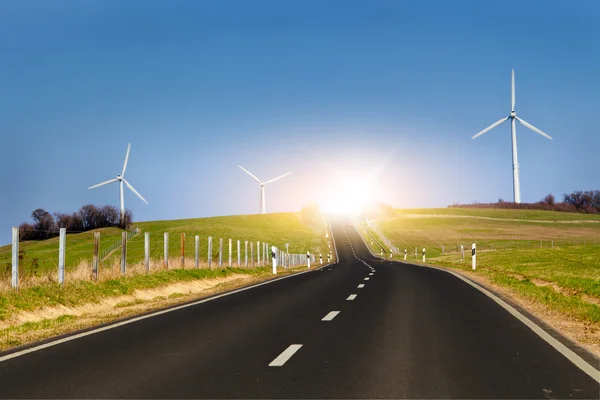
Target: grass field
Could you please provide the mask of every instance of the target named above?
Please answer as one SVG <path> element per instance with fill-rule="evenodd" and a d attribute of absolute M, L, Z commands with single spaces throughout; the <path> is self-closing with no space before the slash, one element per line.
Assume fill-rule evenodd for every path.
<path fill-rule="evenodd" d="M 590 215 L 528 210 L 458 209 L 441 209 L 398 210 L 396 217 L 371 221 L 401 251 L 407 248 L 410 262 L 422 262 L 421 248 L 426 247 L 427 263 L 467 271 L 471 271 L 471 243 L 477 243 L 477 274 L 485 277 L 494 283 L 510 289 L 522 297 L 546 306 L 568 318 L 600 324 L 600 231 L 599 215 Z M 465 245 L 465 260 L 461 261 L 459 245 Z M 418 258 L 414 256 L 414 247 L 418 248 Z"/>
<path fill-rule="evenodd" d="M 21 242 L 19 248 L 24 251 L 24 259 L 20 261 L 20 290 L 16 291 L 10 288 L 11 245 L 0 248 L 0 260 L 4 261 L 0 283 L 0 350 L 100 323 L 171 304 L 180 296 L 185 300 L 273 278 L 271 267 L 237 268 L 237 239 L 241 240 L 241 260 L 244 264 L 244 240 L 254 242 L 254 256 L 256 260 L 256 241 L 267 242 L 281 248 L 288 242 L 290 253 L 327 252 L 326 225 L 321 216 L 298 213 L 279 213 L 272 214 L 145 222 L 134 224 L 143 232 L 129 240 L 127 247 L 128 270 L 124 277 L 119 272 L 120 248 L 108 256 L 100 265 L 100 281 L 91 281 L 91 262 L 93 255 L 93 232 L 67 234 L 65 285 L 57 285 L 58 238 L 37 242 Z M 151 274 L 145 274 L 142 263 L 144 251 L 144 232 L 150 232 L 152 264 Z M 122 232 L 118 229 L 101 229 L 101 250 L 120 240 Z M 200 255 L 202 262 L 200 270 L 193 268 L 195 234 L 200 236 Z M 162 263 L 164 231 L 169 233 L 169 270 Z M 207 269 L 208 236 L 213 236 L 213 269 Z M 185 233 L 186 269 L 181 268 L 181 233 Z M 228 268 L 228 238 L 233 238 L 233 268 Z M 306 266 L 278 270 L 278 276 L 305 270 Z M 218 267 L 219 238 L 223 238 L 223 267 Z M 125 297 L 133 298 L 124 304 L 110 305 L 113 300 Z M 157 293 L 168 290 L 175 291 L 166 297 Z"/>
<path fill-rule="evenodd" d="M 194 257 L 195 234 L 200 236 L 200 258 L 205 261 L 208 257 L 208 236 L 213 236 L 212 260 L 217 260 L 219 248 L 219 239 L 223 238 L 224 261 L 228 262 L 228 239 L 233 238 L 233 258 L 237 263 L 237 240 L 241 240 L 241 258 L 244 259 L 244 240 L 254 241 L 254 253 L 256 258 L 256 241 L 265 242 L 278 246 L 289 243 L 290 253 L 325 252 L 327 248 L 327 242 L 323 236 L 325 224 L 304 221 L 299 213 L 278 213 L 274 214 L 233 216 L 178 220 L 143 222 L 133 224 L 141 229 L 142 234 L 135 236 L 128 242 L 127 249 L 128 264 L 135 264 L 143 261 L 144 251 L 144 232 L 150 232 L 151 259 L 158 260 L 163 258 L 163 242 L 164 232 L 169 232 L 169 252 L 170 266 L 180 266 L 181 233 L 185 233 L 185 249 L 186 257 Z M 20 274 L 26 277 L 32 275 L 40 275 L 57 272 L 58 260 L 58 237 L 49 240 L 34 242 L 20 242 L 20 250 L 24 250 L 24 259 L 20 261 Z M 91 264 L 93 256 L 93 232 L 67 234 L 66 245 L 66 273 L 76 268 L 82 263 Z M 121 239 L 121 230 L 114 228 L 101 229 L 100 252 Z M 3 265 L 0 271 L 0 279 L 9 280 L 11 268 L 11 245 L 0 247 L 0 259 Z M 100 271 L 113 265 L 120 257 L 120 248 L 101 262 Z"/>

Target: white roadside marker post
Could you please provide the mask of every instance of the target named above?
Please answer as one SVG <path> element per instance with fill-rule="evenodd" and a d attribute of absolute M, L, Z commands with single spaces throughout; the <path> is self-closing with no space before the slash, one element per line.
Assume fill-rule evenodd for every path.
<path fill-rule="evenodd" d="M 476 245 L 474 242 L 472 245 L 472 270 L 476 270 Z"/>
<path fill-rule="evenodd" d="M 276 250 L 275 246 L 271 246 L 271 250 L 272 266 L 272 272 L 275 276 L 277 273 L 277 263 Z"/>
<path fill-rule="evenodd" d="M 245 249 L 244 253 L 245 257 L 245 266 L 247 269 L 248 265 L 248 242 L 246 239 L 245 244 Z"/>
<path fill-rule="evenodd" d="M 424 247 L 422 250 L 422 260 L 424 264 L 426 261 L 426 250 Z"/>
<path fill-rule="evenodd" d="M 464 259 L 464 245 L 462 244 L 460 245 L 461 257 L 461 261 L 465 260 Z"/>
<path fill-rule="evenodd" d="M 11 287 L 14 289 L 18 289 L 19 273 L 18 274 L 19 258 L 19 227 L 13 227 L 12 230 L 12 270 Z"/>
<path fill-rule="evenodd" d="M 237 259 L 238 257 L 237 266 L 240 267 L 241 265 L 241 245 L 240 240 L 237 240 Z"/>
<path fill-rule="evenodd" d="M 393 252 L 391 248 L 390 250 L 390 259 L 394 258 L 393 257 Z"/>
<path fill-rule="evenodd" d="M 65 256 L 66 228 L 59 228 L 59 248 L 58 271 L 58 282 L 61 286 L 64 284 L 65 264 Z"/>
<path fill-rule="evenodd" d="M 284 266 L 286 269 L 289 268 L 290 265 L 289 260 L 289 243 L 286 243 L 285 261 Z"/>
<path fill-rule="evenodd" d="M 322 254 L 320 253 L 319 255 L 320 265 L 324 264 L 323 263 Z"/>
<path fill-rule="evenodd" d="M 404 249 L 404 261 L 408 260 L 407 259 L 407 249 Z"/>
<path fill-rule="evenodd" d="M 308 250 L 307 252 L 307 267 L 309 270 L 310 266 L 310 254 Z"/>
<path fill-rule="evenodd" d="M 254 243 L 252 240 L 250 243 L 250 254 L 251 266 L 254 267 Z"/>

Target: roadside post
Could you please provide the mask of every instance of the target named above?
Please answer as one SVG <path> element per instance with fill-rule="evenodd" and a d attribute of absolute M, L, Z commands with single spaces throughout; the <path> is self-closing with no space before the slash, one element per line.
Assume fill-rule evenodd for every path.
<path fill-rule="evenodd" d="M 462 244 L 460 245 L 461 257 L 461 261 L 465 260 L 464 259 L 464 245 Z"/>
<path fill-rule="evenodd" d="M 163 261 L 164 259 L 164 264 L 165 268 L 169 269 L 169 234 L 168 232 L 164 232 L 164 256 Z"/>
<path fill-rule="evenodd" d="M 307 268 L 310 268 L 310 254 L 308 250 L 306 254 L 307 256 Z"/>
<path fill-rule="evenodd" d="M 196 235 L 195 238 L 195 268 L 198 269 L 199 267 L 199 239 L 200 239 L 199 235 Z"/>
<path fill-rule="evenodd" d="M 94 232 L 94 245 L 93 266 L 93 274 L 94 280 L 98 281 L 99 269 L 99 254 L 100 236 L 100 232 Z M 150 233 L 146 232 L 146 236 Z"/>
<path fill-rule="evenodd" d="M 122 232 L 122 236 L 121 255 L 121 274 L 124 275 L 126 274 L 126 270 L 127 250 L 127 232 Z M 63 266 L 63 280 L 64 278 L 64 264 Z"/>
<path fill-rule="evenodd" d="M 212 269 L 212 236 L 209 236 L 208 239 L 208 255 L 207 259 L 208 263 L 208 268 L 211 269 Z"/>
<path fill-rule="evenodd" d="M 407 259 L 407 250 L 405 247 L 404 252 L 404 261 L 408 260 Z"/>
<path fill-rule="evenodd" d="M 272 266 L 272 272 L 273 274 L 277 274 L 277 260 L 276 253 L 277 249 L 275 246 L 271 246 L 271 250 Z"/>
<path fill-rule="evenodd" d="M 424 247 L 422 250 L 422 260 L 424 264 L 426 261 L 426 250 Z"/>
<path fill-rule="evenodd" d="M 145 266 L 147 275 L 150 271 L 150 232 L 145 232 L 144 237 L 144 250 Z"/>
<path fill-rule="evenodd" d="M 59 228 L 59 248 L 58 271 L 58 282 L 61 286 L 64 284 L 65 264 L 65 256 L 66 228 Z"/>
<path fill-rule="evenodd" d="M 13 289 L 18 289 L 18 281 L 19 275 L 18 271 L 19 261 L 19 227 L 13 227 L 12 230 L 12 270 L 11 285 Z"/>
<path fill-rule="evenodd" d="M 323 263 L 322 256 L 321 252 L 319 255 L 320 265 L 324 264 Z"/>
<path fill-rule="evenodd" d="M 476 245 L 474 242 L 472 245 L 472 270 L 476 270 Z"/>

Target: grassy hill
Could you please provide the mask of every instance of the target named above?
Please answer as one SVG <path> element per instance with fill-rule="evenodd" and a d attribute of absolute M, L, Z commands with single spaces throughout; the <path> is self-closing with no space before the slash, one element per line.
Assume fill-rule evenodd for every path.
<path fill-rule="evenodd" d="M 304 220 L 300 213 L 274 213 L 276 214 L 230 216 L 206 218 L 142 222 L 133 224 L 141 229 L 142 233 L 132 238 L 128 243 L 128 265 L 142 262 L 144 251 L 144 232 L 150 232 L 151 258 L 157 260 L 163 258 L 163 233 L 169 231 L 169 254 L 171 262 L 179 266 L 181 233 L 186 233 L 185 244 L 187 257 L 194 257 L 194 235 L 200 235 L 200 256 L 202 260 L 207 260 L 208 236 L 213 236 L 213 260 L 217 259 L 220 238 L 224 239 L 224 253 L 228 254 L 228 239 L 233 238 L 233 257 L 237 262 L 237 253 L 236 240 L 241 240 L 241 252 L 243 261 L 244 241 L 263 241 L 279 246 L 289 243 L 290 253 L 319 252 L 326 253 L 327 243 L 324 236 L 325 223 Z M 43 241 L 20 242 L 20 250 L 24 250 L 24 258 L 20 263 L 21 273 L 40 274 L 56 271 L 58 263 L 58 237 Z M 91 262 L 93 255 L 93 231 L 68 235 L 66 241 L 66 272 L 83 262 Z M 114 228 L 101 229 L 100 252 L 121 240 L 121 230 Z M 7 279 L 10 275 L 11 245 L 0 247 L 0 259 L 3 263 L 2 274 Z M 120 249 L 102 261 L 101 266 L 113 264 L 120 256 Z"/>
<path fill-rule="evenodd" d="M 477 243 L 477 274 L 493 283 L 509 289 L 523 298 L 542 304 L 568 318 L 589 322 L 600 328 L 600 216 L 594 215 L 528 210 L 447 208 L 449 209 L 419 209 L 397 210 L 394 216 L 371 221 L 372 225 L 403 251 L 407 247 L 410 262 L 422 262 L 421 251 L 424 246 L 428 252 L 426 263 L 471 272 L 471 243 Z M 459 248 L 460 244 L 465 245 L 465 260 L 461 260 Z M 414 247 L 418 248 L 418 258 L 414 256 Z"/>

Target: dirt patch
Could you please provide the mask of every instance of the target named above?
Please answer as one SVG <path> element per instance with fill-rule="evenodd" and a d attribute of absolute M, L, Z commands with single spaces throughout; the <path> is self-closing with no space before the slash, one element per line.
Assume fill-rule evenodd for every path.
<path fill-rule="evenodd" d="M 458 272 L 472 280 L 492 289 L 496 292 L 509 299 L 514 303 L 538 317 L 551 327 L 569 339 L 579 344 L 586 349 L 600 358 L 600 324 L 572 319 L 541 304 L 522 298 L 512 290 L 494 283 L 487 277 L 468 271 Z M 586 301 L 600 305 L 600 300 L 589 296 L 581 296 Z M 536 279 L 540 286 L 558 286 L 549 282 Z M 563 288 L 558 288 L 566 294 L 570 294 Z M 520 275 L 514 274 L 517 279 Z"/>

